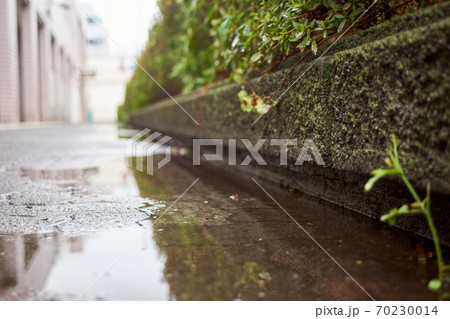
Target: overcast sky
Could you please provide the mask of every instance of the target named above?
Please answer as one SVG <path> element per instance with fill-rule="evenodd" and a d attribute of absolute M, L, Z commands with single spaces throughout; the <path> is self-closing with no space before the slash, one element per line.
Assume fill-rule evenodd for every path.
<path fill-rule="evenodd" d="M 111 37 L 117 42 L 131 55 L 136 56 L 145 46 L 148 36 L 148 29 L 152 22 L 155 15 L 158 11 L 156 3 L 156 0 L 85 0 L 82 2 L 90 3 L 93 8 L 101 18 Z M 110 46 L 111 53 L 119 55 L 123 55 L 121 50 L 112 42 Z"/>

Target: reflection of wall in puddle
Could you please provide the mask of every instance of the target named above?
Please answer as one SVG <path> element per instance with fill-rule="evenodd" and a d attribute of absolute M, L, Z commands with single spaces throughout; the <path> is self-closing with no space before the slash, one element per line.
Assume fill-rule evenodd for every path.
<path fill-rule="evenodd" d="M 16 287 L 25 287 L 40 290 L 44 288 L 48 276 L 52 268 L 59 256 L 67 255 L 67 252 L 80 252 L 83 248 L 83 237 L 61 237 L 56 233 L 48 235 L 28 235 L 24 236 L 16 235 L 10 235 L 0 236 L 0 288 Z"/>
<path fill-rule="evenodd" d="M 22 168 L 20 171 L 22 176 L 28 177 L 32 180 L 48 180 L 55 181 L 59 186 L 66 187 L 81 187 L 90 185 L 101 189 L 103 193 L 107 194 L 122 195 L 139 195 L 139 190 L 135 182 L 133 174 L 126 166 L 122 158 L 117 158 L 102 163 L 99 167 L 94 167 L 82 169 L 71 169 L 55 170 L 49 169 L 39 170 L 27 168 Z"/>
<path fill-rule="evenodd" d="M 105 193 L 116 195 L 139 195 L 139 188 L 138 188 L 133 175 L 130 170 L 126 167 L 123 158 L 118 158 L 102 163 L 98 168 L 96 174 L 91 176 L 90 181 L 90 185 L 102 188 Z"/>
<path fill-rule="evenodd" d="M 26 176 L 33 180 L 43 179 L 50 180 L 80 180 L 79 184 L 88 185 L 87 179 L 91 176 L 97 174 L 97 167 L 92 168 L 78 169 L 65 169 L 61 170 L 43 169 L 39 170 L 26 168 L 21 168 L 21 175 Z"/>

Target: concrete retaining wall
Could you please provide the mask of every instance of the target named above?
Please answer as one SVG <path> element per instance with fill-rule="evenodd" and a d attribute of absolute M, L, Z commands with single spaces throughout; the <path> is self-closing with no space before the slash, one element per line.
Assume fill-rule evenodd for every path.
<path fill-rule="evenodd" d="M 377 218 L 391 208 L 410 201 L 409 195 L 395 179 L 379 183 L 371 193 L 364 193 L 363 186 L 371 170 L 384 166 L 385 151 L 391 132 L 400 138 L 400 153 L 405 169 L 415 185 L 422 189 L 427 181 L 431 181 L 433 193 L 432 204 L 443 242 L 450 243 L 450 220 L 448 216 L 450 189 L 450 110 L 449 105 L 450 79 L 450 5 L 445 3 L 404 17 L 399 17 L 373 28 L 342 39 L 317 61 L 312 57 L 297 67 L 286 82 L 288 86 L 313 63 L 311 69 L 287 91 L 270 115 L 266 114 L 255 125 L 251 125 L 259 115 L 241 111 L 237 94 L 241 87 L 233 84 L 220 84 L 210 88 L 206 93 L 177 96 L 177 100 L 201 125 L 197 125 L 171 100 L 164 100 L 131 115 L 131 123 L 136 127 L 153 129 L 181 139 L 199 138 L 247 138 L 251 140 L 262 138 L 295 138 L 302 146 L 304 139 L 314 139 L 327 167 L 312 165 L 278 167 L 274 164 L 267 169 L 255 168 L 259 175 L 277 181 L 289 187 Z M 258 94 L 265 95 L 276 90 L 295 60 L 290 59 L 271 74 L 252 78 L 252 84 Z M 398 226 L 428 236 L 424 220 L 420 218 L 402 218 Z M 266 143 L 260 151 L 272 164 L 279 155 L 278 148 Z M 290 163 L 294 163 L 301 147 L 292 147 L 289 154 Z M 326 49 L 322 47 L 317 56 Z"/>

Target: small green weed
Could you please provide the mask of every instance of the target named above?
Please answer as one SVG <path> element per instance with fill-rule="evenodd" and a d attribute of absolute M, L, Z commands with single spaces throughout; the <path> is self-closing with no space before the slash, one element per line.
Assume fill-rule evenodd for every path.
<path fill-rule="evenodd" d="M 365 190 L 370 191 L 378 180 L 386 176 L 395 175 L 399 175 L 411 194 L 415 201 L 410 204 L 405 204 L 398 208 L 391 209 L 388 214 L 382 215 L 381 220 L 386 222 L 391 226 L 395 225 L 399 215 L 424 215 L 427 220 L 434 244 L 437 259 L 438 271 L 438 278 L 431 280 L 428 285 L 429 289 L 435 292 L 439 292 L 444 299 L 450 298 L 447 293 L 444 297 L 442 289 L 446 274 L 450 269 L 450 265 L 446 265 L 443 260 L 442 253 L 437 231 L 431 213 L 431 191 L 430 184 L 427 185 L 426 197 L 422 200 L 406 176 L 400 163 L 399 157 L 397 149 L 398 145 L 398 140 L 395 135 L 391 135 L 392 143 L 388 148 L 387 152 L 389 156 L 385 160 L 387 168 L 374 169 L 371 173 L 372 177 L 365 185 Z"/>

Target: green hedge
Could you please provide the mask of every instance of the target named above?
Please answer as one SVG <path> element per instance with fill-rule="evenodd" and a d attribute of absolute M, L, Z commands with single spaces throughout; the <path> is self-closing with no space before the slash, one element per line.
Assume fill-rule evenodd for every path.
<path fill-rule="evenodd" d="M 329 44 L 343 34 L 348 35 L 361 29 L 365 29 L 392 17 L 433 3 L 433 1 L 417 0 L 374 1 L 356 0 L 347 1 L 337 0 L 280 0 L 276 1 L 226 0 L 158 0 L 160 15 L 149 32 L 149 41 L 138 62 L 168 93 L 172 95 L 197 89 L 217 80 L 226 79 L 240 83 L 245 82 L 247 71 L 263 68 L 269 69 L 294 54 L 301 58 L 309 54 L 316 54 L 318 46 Z M 135 74 L 127 85 L 125 103 L 119 107 L 119 120 L 126 122 L 129 114 L 149 104 L 168 97 L 167 95 L 144 70 L 137 66 Z M 251 111 L 253 106 L 272 100 L 272 94 L 261 97 L 250 86 L 251 92 L 242 101 L 244 110 Z"/>

